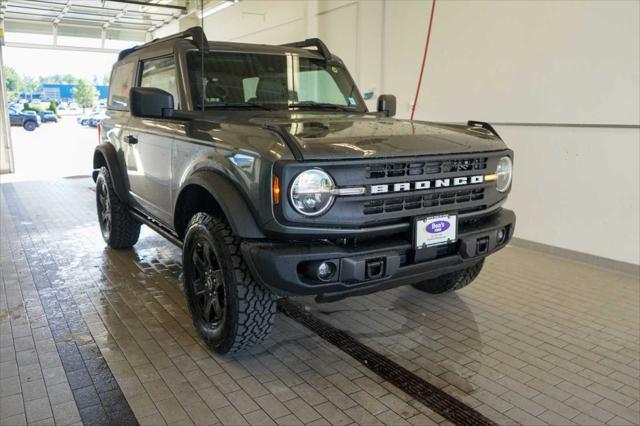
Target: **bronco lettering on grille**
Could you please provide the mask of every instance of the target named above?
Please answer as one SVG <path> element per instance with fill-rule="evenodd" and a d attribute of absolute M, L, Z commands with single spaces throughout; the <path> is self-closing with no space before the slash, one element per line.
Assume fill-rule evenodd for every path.
<path fill-rule="evenodd" d="M 480 184 L 484 182 L 484 176 L 480 175 L 475 176 L 470 176 L 451 178 L 436 179 L 411 182 L 405 182 L 390 184 L 385 184 L 371 185 L 369 192 L 371 194 L 378 194 L 392 192 L 397 192 L 421 190 L 436 188 L 456 187 L 459 186 Z"/>

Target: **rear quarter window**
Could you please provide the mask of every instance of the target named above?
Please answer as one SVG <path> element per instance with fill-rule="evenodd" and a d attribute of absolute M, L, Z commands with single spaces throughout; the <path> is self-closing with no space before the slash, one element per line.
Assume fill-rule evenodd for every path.
<path fill-rule="evenodd" d="M 135 66 L 135 62 L 130 62 L 117 66 L 114 70 L 110 85 L 108 101 L 108 108 L 110 109 L 128 111 L 129 92 L 133 79 L 133 75 Z"/>

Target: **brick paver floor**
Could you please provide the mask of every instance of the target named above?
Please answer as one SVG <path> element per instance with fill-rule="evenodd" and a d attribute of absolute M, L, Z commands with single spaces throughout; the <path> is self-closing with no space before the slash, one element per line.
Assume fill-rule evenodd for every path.
<path fill-rule="evenodd" d="M 207 424 L 440 424 L 449 422 L 297 322 L 279 313 L 273 335 L 261 345 L 234 356 L 218 356 L 206 350 L 192 327 L 180 284 L 180 250 L 147 229 L 133 250 L 116 251 L 106 248 L 98 230 L 92 181 L 81 179 L 1 184 L 0 274 L 0 425 L 37 424 Z M 509 247 L 488 260 L 476 283 L 455 294 L 430 296 L 408 287 L 328 304 L 315 304 L 311 298 L 297 299 L 317 317 L 331 323 L 499 424 L 598 424 L 621 425 L 640 423 L 640 367 L 639 354 L 640 292 L 639 279 L 517 248 Z"/>

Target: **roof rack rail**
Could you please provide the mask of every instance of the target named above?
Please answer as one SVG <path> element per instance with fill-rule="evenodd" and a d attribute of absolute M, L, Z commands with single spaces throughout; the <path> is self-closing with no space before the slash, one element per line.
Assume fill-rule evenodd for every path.
<path fill-rule="evenodd" d="M 202 27 L 198 26 L 195 26 L 182 32 L 161 38 L 155 39 L 150 42 L 127 49 L 121 51 L 118 56 L 118 62 L 130 54 L 144 47 L 147 47 L 158 43 L 176 39 L 185 39 L 191 37 L 198 48 L 208 52 L 208 41 Z"/>
<path fill-rule="evenodd" d="M 310 38 L 303 41 L 295 42 L 284 44 L 281 46 L 300 48 L 312 47 L 316 47 L 321 56 L 327 61 L 332 59 L 332 54 L 324 43 L 318 38 Z"/>

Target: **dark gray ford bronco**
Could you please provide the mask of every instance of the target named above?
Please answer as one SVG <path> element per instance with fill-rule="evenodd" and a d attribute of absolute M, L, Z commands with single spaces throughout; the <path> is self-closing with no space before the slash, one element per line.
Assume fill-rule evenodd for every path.
<path fill-rule="evenodd" d="M 277 297 L 314 294 L 320 303 L 409 284 L 431 294 L 463 288 L 478 276 L 485 257 L 504 247 L 514 233 L 515 213 L 501 207 L 511 189 L 512 153 L 489 124 L 474 121 L 462 126 L 395 119 L 395 97 L 381 94 L 376 112 L 369 112 L 357 87 L 341 60 L 317 38 L 281 46 L 256 45 L 207 41 L 202 29 L 198 27 L 121 52 L 112 72 L 107 115 L 100 128 L 100 141 L 93 159 L 99 221 L 103 237 L 111 248 L 129 248 L 137 242 L 142 224 L 146 224 L 183 249 L 184 288 L 196 329 L 212 349 L 221 353 L 237 350 L 262 340 L 273 326 Z"/>

